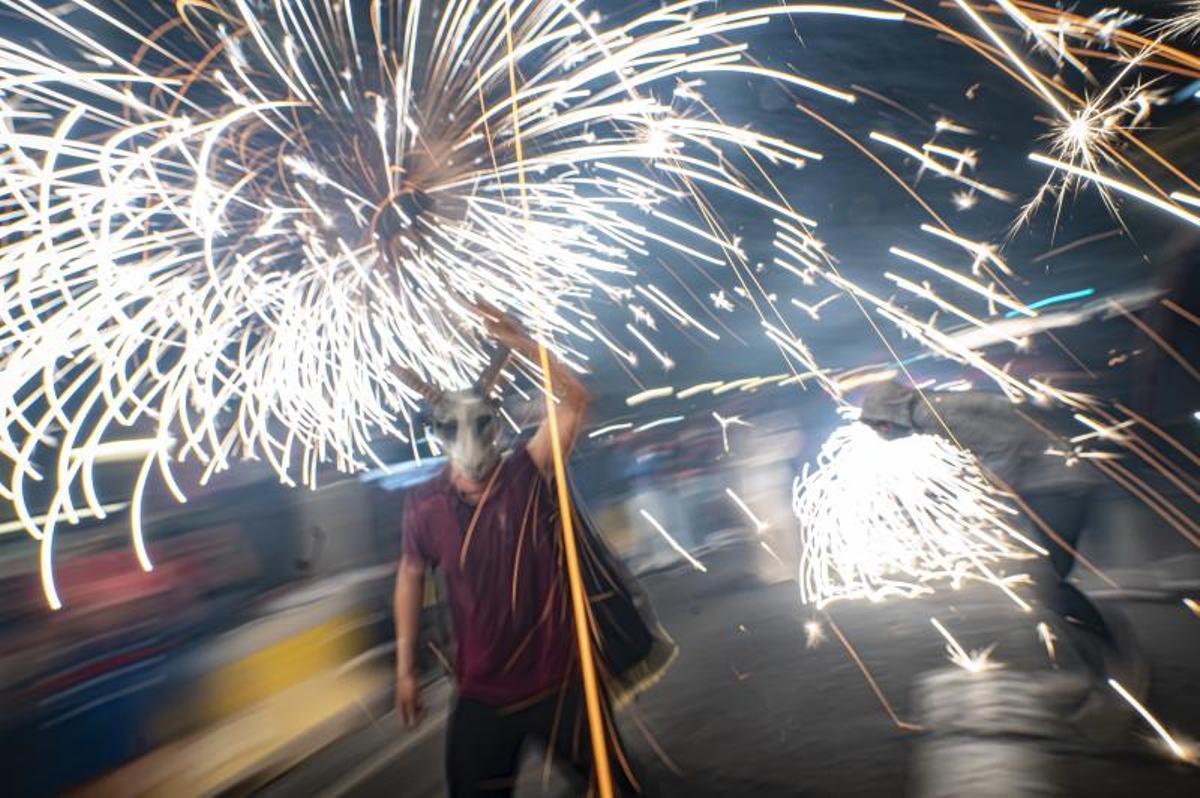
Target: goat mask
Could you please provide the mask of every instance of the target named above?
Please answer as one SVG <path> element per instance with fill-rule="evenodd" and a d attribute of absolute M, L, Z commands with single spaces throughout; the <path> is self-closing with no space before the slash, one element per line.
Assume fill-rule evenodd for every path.
<path fill-rule="evenodd" d="M 476 389 L 444 393 L 431 409 L 432 431 L 444 450 L 451 465 L 463 475 L 474 482 L 482 482 L 498 463 L 501 455 L 501 422 L 497 405 Z"/>
<path fill-rule="evenodd" d="M 502 345 L 494 352 L 490 362 L 472 389 L 448 392 L 440 391 L 421 380 L 414 372 L 405 368 L 397 368 L 398 374 L 405 383 L 424 397 L 429 409 L 429 420 L 433 435 L 438 440 L 452 466 L 472 481 L 479 482 L 488 476 L 501 458 L 501 422 L 498 403 L 488 398 L 510 355 L 510 350 Z"/>

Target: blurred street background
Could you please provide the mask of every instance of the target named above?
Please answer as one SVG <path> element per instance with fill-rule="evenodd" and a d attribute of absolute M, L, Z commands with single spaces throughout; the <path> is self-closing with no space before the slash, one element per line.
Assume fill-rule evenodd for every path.
<path fill-rule="evenodd" d="M 392 592 L 405 490 L 443 466 L 436 460 L 373 473 L 311 492 L 281 489 L 267 480 L 225 488 L 154 517 L 150 535 L 158 567 L 150 575 L 129 567 L 121 518 L 65 537 L 60 558 L 68 608 L 47 617 L 25 548 L 10 538 L 3 563 L 5 767 L 22 795 L 238 794 L 383 796 L 441 795 L 444 723 L 452 691 L 437 649 L 423 647 L 428 716 L 416 730 L 403 729 L 392 714 Z M 742 395 L 722 411 L 755 419 L 754 428 L 682 423 L 585 441 L 577 455 L 578 475 L 597 526 L 637 573 L 682 653 L 664 679 L 621 714 L 622 737 L 648 791 L 666 795 L 897 795 L 911 787 L 925 734 L 897 727 L 832 627 L 836 624 L 902 722 L 922 723 L 914 692 L 922 675 L 950 667 L 931 617 L 947 625 L 969 650 L 995 645 L 993 659 L 1012 672 L 1047 670 L 1046 654 L 1033 629 L 994 588 L 973 588 L 924 600 L 834 605 L 827 615 L 801 606 L 795 579 L 796 535 L 788 504 L 793 476 L 824 435 L 815 424 L 802 424 L 804 406 L 778 411 L 778 394 L 759 392 Z M 1193 688 L 1200 654 L 1200 619 L 1183 601 L 1200 595 L 1200 562 L 1191 546 L 1138 502 L 1115 487 L 1105 493 L 1083 553 L 1120 588 L 1115 589 L 1080 568 L 1079 583 L 1131 623 L 1153 672 L 1148 706 L 1180 738 L 1199 732 L 1200 696 Z M 1133 724 L 1129 737 L 1103 753 L 1057 752 L 1064 771 L 1093 795 L 1187 795 L 1198 787 L 1195 768 L 1172 761 L 1148 727 Z M 555 794 L 563 781 L 531 751 L 520 793 Z M 648 508 L 708 570 L 697 572 L 637 517 Z M 444 610 L 431 593 L 423 623 L 432 632 Z M 762 522 L 758 526 L 730 499 L 730 486 Z"/>

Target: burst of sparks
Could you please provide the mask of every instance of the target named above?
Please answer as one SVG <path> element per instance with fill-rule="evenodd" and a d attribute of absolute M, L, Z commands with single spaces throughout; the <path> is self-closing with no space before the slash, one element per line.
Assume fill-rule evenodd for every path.
<path fill-rule="evenodd" d="M 877 317 L 925 349 L 974 370 L 1016 400 L 1071 402 L 1064 393 L 1015 376 L 981 350 L 999 341 L 1022 349 L 1029 341 L 988 321 L 1001 312 L 1037 315 L 1003 284 L 1011 271 L 997 246 L 959 236 L 883 159 L 904 160 L 954 185 L 953 206 L 1016 198 L 986 177 L 982 148 L 961 143 L 980 132 L 945 117 L 923 125 L 917 134 L 871 132 L 863 142 L 799 100 L 795 107 L 853 144 L 937 221 L 919 229 L 968 253 L 961 267 L 896 245 L 891 254 L 924 270 L 918 278 L 887 272 L 891 285 L 930 307 L 919 313 L 856 284 L 777 184 L 774 173 L 823 162 L 822 152 L 725 120 L 704 96 L 708 78 L 732 74 L 766 81 L 842 109 L 859 106 L 859 90 L 828 85 L 757 62 L 740 38 L 773 19 L 811 14 L 934 27 L 1001 69 L 1049 110 L 1047 155 L 1029 155 L 1053 173 L 1018 215 L 1013 229 L 1032 218 L 1042 202 L 1086 185 L 1098 190 L 1115 215 L 1117 195 L 1126 195 L 1189 225 L 1200 225 L 1200 186 L 1136 136 L 1163 100 L 1153 75 L 1194 73 L 1195 57 L 1137 32 L 1138 17 L 1113 8 L 1090 17 L 1030 2 L 945 3 L 970 33 L 893 0 L 888 11 L 822 4 L 763 5 L 726 11 L 699 0 L 682 0 L 610 23 L 578 2 L 476 0 L 372 5 L 326 0 L 178 0 L 170 17 L 122 20 L 83 0 L 48 10 L 29 0 L 0 0 L 73 51 L 61 62 L 11 35 L 0 39 L 0 454 L 9 466 L 0 493 L 41 548 L 42 584 L 51 607 L 61 604 L 50 568 L 56 527 L 107 514 L 94 481 L 98 457 L 129 431 L 149 438 L 131 493 L 132 546 L 143 569 L 152 567 L 141 529 L 141 502 L 155 479 L 181 502 L 180 463 L 195 466 L 203 483 L 240 460 L 263 460 L 288 484 L 314 485 L 324 465 L 351 472 L 378 464 L 373 440 L 422 440 L 413 418 L 419 396 L 404 373 L 443 387 L 467 386 L 490 357 L 473 303 L 487 301 L 524 320 L 568 366 L 585 371 L 589 348 L 604 347 L 623 367 L 676 365 L 659 328 L 720 341 L 701 293 L 689 309 L 643 274 L 648 259 L 730 268 L 740 284 L 714 285 L 706 304 L 727 314 L 743 303 L 760 315 L 766 337 L 798 370 L 782 376 L 701 383 L 676 397 L 813 382 L 837 401 L 864 374 L 826 369 L 785 321 L 758 275 L 780 269 L 809 287 L 824 281 L 851 299 L 881 337 Z M 713 213 L 716 195 L 771 217 L 774 256 L 758 256 Z M 1200 5 L 1192 0 L 1157 31 L 1177 38 L 1197 30 Z M 611 332 L 589 308 L 599 300 L 619 304 L 628 315 Z M 36 514 L 26 496 L 35 481 L 50 481 L 48 512 Z M 971 291 L 986 313 L 951 300 L 935 283 Z M 519 359 L 503 376 L 515 390 L 538 366 Z M 987 332 L 987 345 L 943 327 L 943 318 Z M 1125 444 L 1160 472 L 1165 468 L 1132 438 Z M 792 300 L 814 323 L 828 298 L 814 305 Z M 1117 65 L 1103 84 L 1092 73 L 1097 61 Z M 1028 47 L 1015 46 L 1008 31 L 1015 24 Z"/>
<path fill-rule="evenodd" d="M 163 25 L 121 20 L 81 0 L 64 16 L 24 0 L 8 0 L 15 13 L 70 42 L 83 66 L 42 56 L 13 35 L 0 39 L 0 287 L 0 350 L 6 351 L 0 399 L 0 451 L 13 465 L 3 492 L 30 534 L 41 540 L 43 586 L 50 606 L 61 605 L 51 568 L 55 527 L 87 511 L 102 519 L 90 453 L 121 428 L 150 429 L 155 442 L 136 478 L 132 517 L 134 547 L 143 568 L 152 568 L 141 534 L 140 504 L 154 473 L 180 502 L 187 496 L 173 472 L 181 461 L 198 462 L 204 482 L 239 459 L 265 460 L 285 483 L 314 485 L 323 463 L 349 472 L 380 464 L 370 443 L 383 437 L 410 440 L 417 395 L 399 369 L 446 388 L 467 386 L 488 360 L 480 323 L 470 304 L 484 300 L 536 325 L 538 337 L 575 366 L 584 359 L 575 344 L 597 339 L 625 359 L 631 354 L 590 325 L 585 303 L 594 297 L 627 301 L 638 261 L 652 244 L 715 265 L 742 257 L 739 245 L 706 215 L 711 192 L 723 192 L 799 227 L 815 223 L 751 187 L 729 166 L 743 156 L 798 168 L 822 154 L 719 119 L 697 100 L 679 107 L 652 89 L 684 80 L 689 97 L 698 98 L 705 74 L 739 73 L 774 80 L 834 102 L 853 103 L 850 92 L 751 63 L 730 37 L 785 15 L 820 14 L 896 23 L 902 13 L 816 4 L 716 12 L 686 0 L 604 29 L 575 3 L 454 0 L 443 5 L 338 3 L 327 0 L 178 2 Z M 651 283 L 635 289 L 657 311 L 710 338 L 716 335 Z M 626 331 L 667 370 L 674 360 L 641 331 L 656 324 L 649 306 L 628 304 L 639 325 Z M 48 476 L 55 482 L 49 513 L 38 523 L 26 503 L 28 484 Z M 63 428 L 53 476 L 33 466 L 41 443 L 54 426 Z M 122 43 L 92 32 L 110 24 L 128 38 Z"/>
<path fill-rule="evenodd" d="M 725 289 L 720 290 L 709 294 L 710 300 L 714 308 L 727 312 L 731 312 L 736 309 L 735 305 L 728 299 Z"/>
<path fill-rule="evenodd" d="M 974 208 L 978 205 L 978 194 L 972 190 L 961 190 L 952 193 L 952 199 L 957 210 L 962 211 L 968 211 Z"/>
<path fill-rule="evenodd" d="M 1006 523 L 1011 512 L 980 472 L 972 457 L 935 435 L 911 435 L 895 441 L 884 440 L 867 426 L 856 423 L 837 428 L 822 447 L 815 469 L 806 468 L 794 485 L 793 509 L 800 525 L 802 543 L 800 581 L 802 601 L 819 607 L 844 599 L 884 600 L 893 597 L 912 597 L 932 593 L 938 585 L 960 586 L 965 580 L 981 580 L 994 585 L 1025 610 L 1029 605 L 1009 587 L 1016 577 L 999 575 L 997 565 L 1034 556 L 1030 543 Z"/>

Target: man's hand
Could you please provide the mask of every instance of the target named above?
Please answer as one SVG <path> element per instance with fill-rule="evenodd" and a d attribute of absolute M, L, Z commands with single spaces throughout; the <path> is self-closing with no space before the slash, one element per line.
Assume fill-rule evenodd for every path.
<path fill-rule="evenodd" d="M 398 674 L 397 678 L 395 700 L 397 716 L 410 728 L 417 726 L 424 717 L 424 708 L 420 699 L 420 689 L 414 674 Z"/>
<path fill-rule="evenodd" d="M 423 595 L 425 563 L 413 555 L 404 554 L 398 568 L 394 598 L 394 612 L 396 627 L 396 685 L 395 704 L 398 717 L 408 726 L 415 726 L 423 715 L 416 675 L 416 642 L 419 638 L 419 619 Z M 410 524 L 405 522 L 405 535 L 411 534 Z"/>
<path fill-rule="evenodd" d="M 555 408 L 560 446 L 564 453 L 569 452 L 580 429 L 591 401 L 590 395 L 579 379 L 552 354 L 548 353 L 549 375 L 559 402 Z M 536 364 L 541 360 L 538 345 L 517 321 L 494 306 L 481 299 L 473 304 L 488 333 L 499 343 L 509 347 L 515 353 Z M 548 423 L 544 423 L 529 441 L 528 450 L 535 464 L 544 472 L 550 468 L 552 461 L 552 444 Z"/>
<path fill-rule="evenodd" d="M 480 300 L 474 303 L 474 308 L 483 322 L 487 334 L 499 343 L 523 350 L 520 344 L 534 344 L 528 333 L 517 320 L 485 301 Z M 528 356 L 528 352 L 522 352 Z"/>

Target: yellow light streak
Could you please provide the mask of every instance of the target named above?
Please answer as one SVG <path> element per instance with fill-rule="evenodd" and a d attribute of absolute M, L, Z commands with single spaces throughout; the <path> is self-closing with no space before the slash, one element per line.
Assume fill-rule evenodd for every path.
<path fill-rule="evenodd" d="M 721 381 L 710 381 L 697 384 L 681 391 L 676 394 L 676 398 L 683 400 L 704 392 L 710 391 L 721 386 L 724 383 Z"/>
<path fill-rule="evenodd" d="M 669 386 L 665 386 L 659 388 L 649 389 L 627 397 L 625 401 L 626 405 L 631 407 L 640 405 L 655 399 L 670 397 L 674 394 L 674 388 Z"/>

